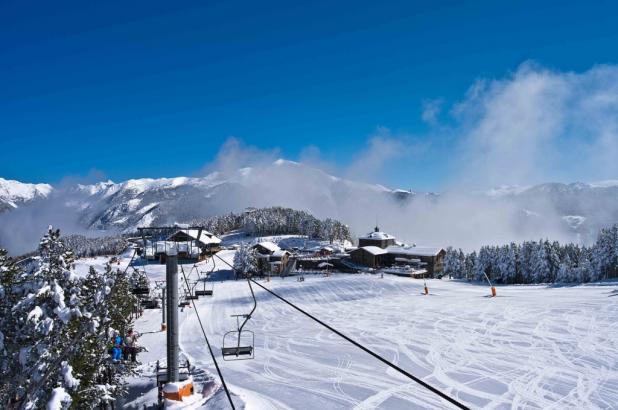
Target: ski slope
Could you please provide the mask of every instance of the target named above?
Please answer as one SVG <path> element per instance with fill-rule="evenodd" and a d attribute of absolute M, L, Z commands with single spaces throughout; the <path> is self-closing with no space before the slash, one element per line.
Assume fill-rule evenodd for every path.
<path fill-rule="evenodd" d="M 605 409 L 618 407 L 618 329 L 614 323 L 618 314 L 618 296 L 615 286 L 592 285 L 572 287 L 520 286 L 498 287 L 498 298 L 488 298 L 488 287 L 453 281 L 429 280 L 430 296 L 421 295 L 422 281 L 388 276 L 362 275 L 307 276 L 306 282 L 297 282 L 294 277 L 261 283 L 420 378 L 473 408 Z M 249 312 L 252 302 L 246 281 L 225 280 L 215 283 L 214 296 L 199 298 L 196 305 L 232 393 L 248 409 L 376 409 L 452 408 L 449 404 L 255 286 L 258 307 L 247 328 L 255 332 L 255 360 L 223 362 L 220 353 L 223 334 L 235 328 L 235 319 L 229 315 Z M 180 345 L 183 352 L 199 370 L 217 375 L 192 308 L 181 312 Z M 148 334 L 149 359 L 164 358 L 165 333 Z M 136 325 L 155 329 L 161 313 L 157 310 L 148 312 Z M 215 395 L 216 403 L 207 400 L 206 408 L 226 408 L 223 395 Z M 151 265 L 146 269 L 153 278 L 163 277 L 164 266 Z M 219 263 L 215 278 L 224 279 L 232 274 Z M 231 261 L 234 251 L 222 251 L 221 256 Z"/>

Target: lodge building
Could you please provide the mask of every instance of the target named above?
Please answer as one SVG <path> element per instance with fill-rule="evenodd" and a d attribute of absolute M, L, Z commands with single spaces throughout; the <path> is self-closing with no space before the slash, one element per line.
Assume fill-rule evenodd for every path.
<path fill-rule="evenodd" d="M 428 247 L 408 246 L 398 243 L 395 237 L 382 231 L 376 226 L 374 231 L 360 237 L 358 248 L 349 252 L 351 260 L 354 264 L 365 266 L 372 268 L 382 268 L 408 265 L 421 267 L 426 269 L 428 276 L 432 277 L 441 276 L 443 269 L 443 260 L 446 253 L 444 249 L 439 247 Z"/>

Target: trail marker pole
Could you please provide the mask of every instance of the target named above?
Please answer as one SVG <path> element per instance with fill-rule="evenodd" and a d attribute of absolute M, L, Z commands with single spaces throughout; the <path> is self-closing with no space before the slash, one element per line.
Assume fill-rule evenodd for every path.
<path fill-rule="evenodd" d="M 166 312 L 166 287 L 162 287 L 162 296 L 161 300 L 162 316 L 161 330 L 164 331 L 167 329 Z"/>
<path fill-rule="evenodd" d="M 484 272 L 485 277 L 489 284 L 491 289 L 491 295 L 492 297 L 496 297 L 497 293 L 495 288 L 492 284 L 487 274 Z"/>

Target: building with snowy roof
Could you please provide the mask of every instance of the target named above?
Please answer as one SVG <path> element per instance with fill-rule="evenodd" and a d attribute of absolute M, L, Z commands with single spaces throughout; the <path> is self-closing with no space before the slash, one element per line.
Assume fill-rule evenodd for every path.
<path fill-rule="evenodd" d="M 396 240 L 395 237 L 387 233 L 381 231 L 377 225 L 373 231 L 363 236 L 359 237 L 359 242 L 358 247 L 375 246 L 383 249 L 396 244 Z"/>
<path fill-rule="evenodd" d="M 446 251 L 440 247 L 429 247 L 407 246 L 392 245 L 385 249 L 386 253 L 381 262 L 386 266 L 405 265 L 418 265 L 426 269 L 430 277 L 440 276 L 443 270 L 443 262 Z"/>
<path fill-rule="evenodd" d="M 158 235 L 158 240 L 152 237 L 145 243 L 145 247 L 140 245 L 140 254 L 145 258 L 149 260 L 157 260 L 161 263 L 165 263 L 168 250 L 175 249 L 180 260 L 184 262 L 191 261 L 199 261 L 207 258 L 220 250 L 221 239 L 217 237 L 213 234 L 203 229 L 177 229 L 170 235 L 164 236 L 168 234 Z"/>
<path fill-rule="evenodd" d="M 285 250 L 283 250 L 275 243 L 268 241 L 264 241 L 256 244 L 251 247 L 254 250 L 257 261 L 258 270 L 263 273 L 280 274 L 286 268 L 291 253 Z"/>
<path fill-rule="evenodd" d="M 357 249 L 349 251 L 352 262 L 373 268 L 399 266 L 412 266 L 426 269 L 429 276 L 440 276 L 443 269 L 443 260 L 446 253 L 444 249 L 439 247 L 429 247 L 407 246 L 397 242 L 395 237 L 382 231 L 376 226 L 374 231 L 363 236 L 359 237 L 359 245 Z"/>
<path fill-rule="evenodd" d="M 350 252 L 350 258 L 355 264 L 362 265 L 374 268 L 378 267 L 383 266 L 383 256 L 386 255 L 387 251 L 380 247 L 370 245 L 366 246 L 360 247 Z"/>
<path fill-rule="evenodd" d="M 281 249 L 278 245 L 270 241 L 261 241 L 263 242 L 259 242 L 252 246 L 252 248 L 260 254 L 265 255 L 270 255 L 277 251 L 280 251 Z"/>

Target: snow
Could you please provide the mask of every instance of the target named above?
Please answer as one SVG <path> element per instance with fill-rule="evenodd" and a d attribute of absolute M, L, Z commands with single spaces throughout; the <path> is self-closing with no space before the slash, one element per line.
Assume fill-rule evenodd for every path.
<path fill-rule="evenodd" d="M 498 296 L 490 299 L 488 287 L 466 282 L 428 279 L 429 296 L 420 295 L 424 281 L 392 276 L 334 274 L 330 277 L 307 275 L 305 282 L 277 279 L 261 283 L 327 323 L 444 392 L 473 408 L 613 408 L 618 401 L 618 329 L 615 325 L 618 306 L 614 282 L 565 287 L 551 287 L 535 285 L 497 287 Z M 232 276 L 231 270 L 216 260 L 214 296 L 194 301 L 238 409 L 368 409 L 451 408 L 439 398 L 294 310 L 256 286 L 257 309 L 246 327 L 255 334 L 255 360 L 225 362 L 221 360 L 220 349 L 224 333 L 237 327 L 232 314 L 248 313 L 252 304 L 247 282 L 226 280 Z M 165 365 L 165 333 L 158 331 L 161 320 L 160 310 L 147 310 L 134 327 L 142 336 L 138 342 L 150 350 L 139 355 L 144 375 L 130 379 L 131 396 L 122 408 L 140 408 L 156 403 L 156 392 L 152 376 L 154 362 L 160 358 Z M 220 383 L 192 307 L 179 312 L 179 340 L 182 353 L 208 380 Z M 185 408 L 229 408 L 220 389 Z M 151 280 L 164 278 L 165 265 L 150 265 L 146 267 Z M 235 252 L 223 250 L 219 255 L 231 264 Z M 198 263 L 199 270 L 210 270 L 214 267 L 211 261 Z M 196 393 L 206 388 L 196 379 Z"/>
<path fill-rule="evenodd" d="M 376 246 L 365 246 L 358 249 L 362 249 L 372 254 L 373 255 L 378 255 L 385 254 L 388 252 L 384 249 Z"/>
<path fill-rule="evenodd" d="M 384 232 L 378 231 L 374 231 L 358 238 L 361 239 L 372 239 L 381 240 L 394 239 L 394 237 Z"/>
<path fill-rule="evenodd" d="M 190 377 L 188 379 L 183 381 L 177 382 L 172 382 L 168 383 L 164 386 L 163 391 L 166 393 L 177 393 L 187 386 L 193 383 L 193 379 L 194 378 Z"/>
<path fill-rule="evenodd" d="M 194 239 L 198 240 L 202 243 L 206 245 L 211 244 L 220 244 L 221 240 L 213 234 L 203 229 L 200 236 L 200 231 L 197 229 L 181 229 L 169 236 L 171 237 L 175 235 L 176 233 L 181 232 L 185 233 Z M 199 234 L 199 239 L 197 238 Z"/>
<path fill-rule="evenodd" d="M 498 287 L 498 298 L 488 298 L 488 287 L 448 281 L 428 280 L 431 296 L 420 296 L 423 281 L 388 276 L 383 279 L 368 275 L 338 275 L 330 278 L 309 277 L 303 282 L 276 280 L 264 284 L 333 326 L 437 387 L 473 407 L 493 407 L 588 408 L 607 407 L 618 399 L 618 356 L 618 329 L 613 325 L 618 309 L 618 301 L 608 297 L 606 288 L 599 286 L 581 286 L 570 288 L 550 288 L 535 286 Z M 230 386 L 252 391 L 273 408 L 416 408 L 422 403 L 429 408 L 446 408 L 444 403 L 418 385 L 400 377 L 377 361 L 283 304 L 260 289 L 255 289 L 259 305 L 248 327 L 256 336 L 256 359 L 249 361 L 225 363 L 223 371 Z M 197 305 L 212 343 L 218 350 L 224 332 L 236 326 L 228 315 L 247 311 L 251 305 L 247 284 L 240 281 L 217 284 L 213 299 L 199 299 Z M 196 365 L 214 372 L 193 313 L 185 317 L 180 332 L 181 346 Z"/>
<path fill-rule="evenodd" d="M 24 202 L 29 201 L 37 197 L 47 197 L 53 190 L 52 186 L 48 184 L 36 184 L 24 183 L 17 181 L 0 178 L 0 200 L 6 202 L 15 208 L 17 202 Z"/>
<path fill-rule="evenodd" d="M 280 250 L 280 247 L 276 244 L 270 241 L 262 241 L 257 243 L 257 245 L 259 245 L 271 252 L 275 252 Z"/>
<path fill-rule="evenodd" d="M 502 186 L 495 188 L 490 189 L 486 194 L 490 197 L 496 197 L 496 198 L 520 194 L 530 188 L 530 186 L 506 185 L 502 185 Z"/>
<path fill-rule="evenodd" d="M 590 186 L 594 188 L 605 188 L 618 187 L 618 180 L 606 180 L 602 181 L 599 181 L 588 184 Z"/>
<path fill-rule="evenodd" d="M 72 389 L 78 387 L 80 383 L 80 381 L 74 377 L 72 372 L 73 372 L 72 366 L 69 365 L 68 362 L 64 361 L 61 364 L 61 373 L 64 380 L 65 385 L 70 388 Z"/>
<path fill-rule="evenodd" d="M 43 314 L 43 312 L 40 306 L 35 306 L 29 314 L 28 313 L 27 319 L 28 321 L 32 321 L 36 324 L 40 319 Z"/>
<path fill-rule="evenodd" d="M 444 249 L 443 248 L 435 247 L 428 247 L 406 246 L 390 246 L 386 248 L 386 252 L 396 254 L 403 254 L 413 256 L 435 256 Z"/>
<path fill-rule="evenodd" d="M 47 410 L 60 410 L 66 408 L 68 408 L 72 400 L 69 394 L 65 390 L 65 389 L 61 387 L 57 387 L 52 390 L 52 394 L 51 398 L 47 404 Z"/>

